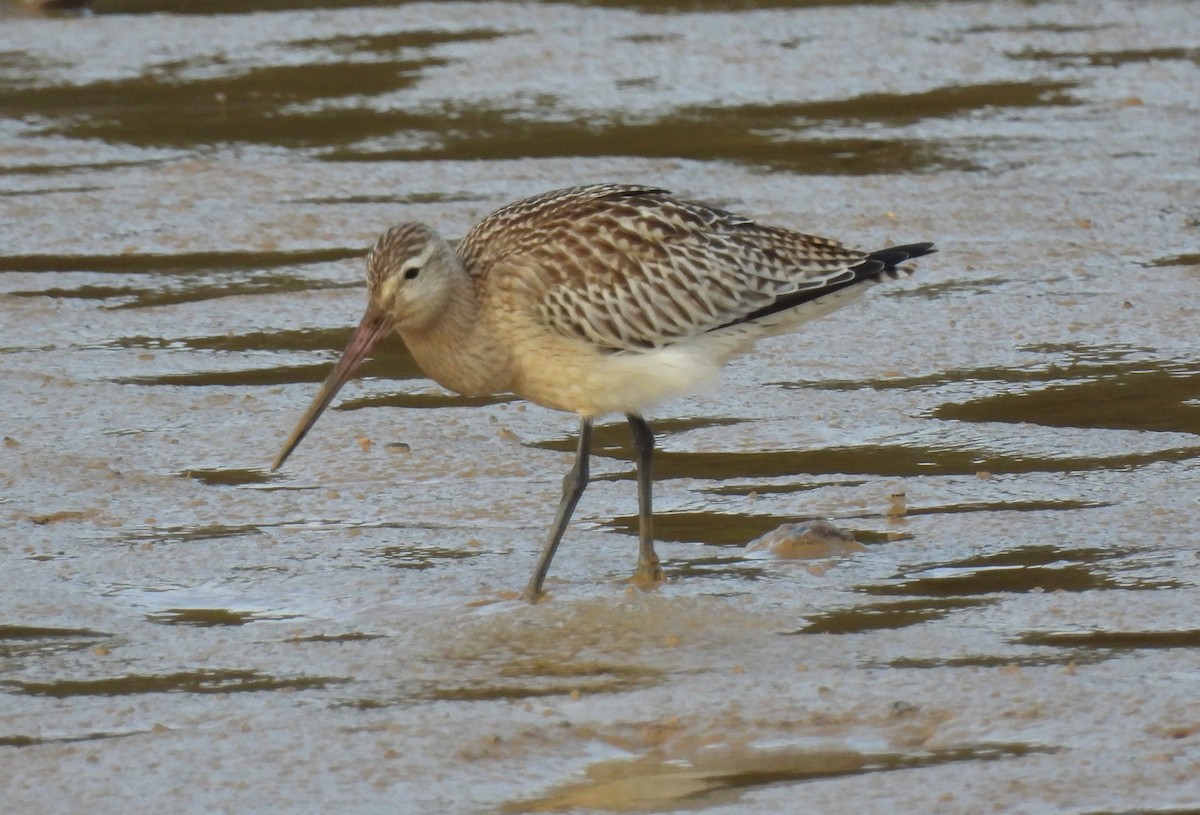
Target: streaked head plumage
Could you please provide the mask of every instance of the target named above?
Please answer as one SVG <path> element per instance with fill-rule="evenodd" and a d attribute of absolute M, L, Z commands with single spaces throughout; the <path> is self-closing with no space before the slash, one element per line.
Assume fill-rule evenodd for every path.
<path fill-rule="evenodd" d="M 448 290 L 447 271 L 456 268 L 457 259 L 452 248 L 435 230 L 422 223 L 408 222 L 391 227 L 382 234 L 367 256 L 367 272 L 370 300 L 377 306 L 392 317 L 399 327 L 424 323 L 441 304 L 442 298 Z"/>
<path fill-rule="evenodd" d="M 379 238 L 369 253 L 367 263 L 369 284 L 373 289 L 380 285 L 386 277 L 392 274 L 401 273 L 423 257 L 438 237 L 437 233 L 425 224 L 413 222 L 405 222 L 389 228 Z"/>

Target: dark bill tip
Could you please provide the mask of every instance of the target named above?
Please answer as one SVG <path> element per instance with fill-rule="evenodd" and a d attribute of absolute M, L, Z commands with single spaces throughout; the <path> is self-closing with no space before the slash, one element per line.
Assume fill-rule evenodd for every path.
<path fill-rule="evenodd" d="M 314 399 L 299 421 L 271 466 L 272 473 L 280 468 L 334 398 L 343 385 L 349 380 L 379 340 L 389 332 L 393 326 L 391 318 L 373 306 L 369 306 L 358 327 L 351 337 L 340 359 L 320 388 Z"/>

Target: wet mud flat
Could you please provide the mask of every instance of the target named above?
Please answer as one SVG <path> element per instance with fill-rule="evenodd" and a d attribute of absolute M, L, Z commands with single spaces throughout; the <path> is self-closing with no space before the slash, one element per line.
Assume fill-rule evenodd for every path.
<path fill-rule="evenodd" d="M 1200 809 L 1200 534 L 1200 167 L 1194 133 L 1200 101 L 1200 22 L 1191 3 L 695 4 L 532 4 L 202 3 L 186 16 L 148 0 L 96 0 L 92 16 L 31 14 L 21 3 L 0 8 L 0 809 L 24 812 L 534 812 L 557 811 L 1182 813 Z M 382 349 L 280 473 L 266 468 L 361 313 L 364 250 L 388 224 L 420 218 L 456 237 L 495 205 L 549 188 L 604 179 L 646 182 L 865 247 L 930 239 L 942 248 L 913 275 L 730 366 L 719 387 L 660 410 L 656 527 L 669 583 L 650 593 L 626 585 L 636 559 L 636 500 L 628 430 L 617 417 L 596 428 L 594 476 L 536 607 L 518 602 L 570 463 L 575 419 L 505 398 L 462 400 L 425 381 L 398 341 Z M 820 519 L 852 533 L 859 545 L 771 555 L 744 547 L 780 525 Z"/>

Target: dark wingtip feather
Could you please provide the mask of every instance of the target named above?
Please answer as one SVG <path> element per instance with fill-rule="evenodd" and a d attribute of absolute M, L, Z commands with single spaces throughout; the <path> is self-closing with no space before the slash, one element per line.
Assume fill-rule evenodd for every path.
<path fill-rule="evenodd" d="M 884 275 L 894 279 L 911 274 L 913 270 L 897 266 L 903 262 L 936 252 L 936 248 L 932 242 L 922 242 L 886 248 L 869 253 L 865 258 L 851 268 L 852 277 L 820 289 L 809 289 L 779 297 L 774 303 L 750 312 L 741 318 L 717 327 L 722 328 L 739 323 L 748 322 L 820 299 L 836 291 L 877 279 Z"/>
<path fill-rule="evenodd" d="M 901 263 L 936 252 L 936 247 L 931 241 L 891 247 L 869 253 L 864 261 L 854 268 L 858 280 L 874 278 L 884 274 L 897 278 L 911 273 L 911 270 L 897 268 Z"/>
<path fill-rule="evenodd" d="M 936 248 L 932 242 L 924 242 L 891 247 L 872 252 L 867 255 L 869 260 L 879 261 L 883 267 L 883 271 L 892 271 L 899 263 L 936 252 Z"/>

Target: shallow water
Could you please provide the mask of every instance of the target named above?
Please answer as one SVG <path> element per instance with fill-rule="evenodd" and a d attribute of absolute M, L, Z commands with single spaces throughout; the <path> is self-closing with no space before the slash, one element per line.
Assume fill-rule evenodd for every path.
<path fill-rule="evenodd" d="M 1192 2 L 551 3 L 212 2 L 94 1 L 92 14 L 48 13 L 0 0 L 0 559 L 0 801 L 13 812 L 480 812 L 613 811 L 816 812 L 1185 812 L 1200 808 L 1200 589 L 1200 197 L 1195 125 L 1200 110 L 1200 19 Z M 500 203 L 552 188 L 604 179 L 645 182 L 863 246 L 935 239 L 942 252 L 917 262 L 917 273 L 732 365 L 719 387 L 660 410 L 656 532 L 670 582 L 648 594 L 625 585 L 636 558 L 636 502 L 628 428 L 615 417 L 595 430 L 593 476 L 536 608 L 518 602 L 574 448 L 574 419 L 507 398 L 461 399 L 427 381 L 397 340 L 380 351 L 278 474 L 267 467 L 360 316 L 365 248 L 392 222 L 423 219 L 455 237 Z M 780 560 L 744 547 L 782 524 L 828 518 L 863 544 Z"/>

